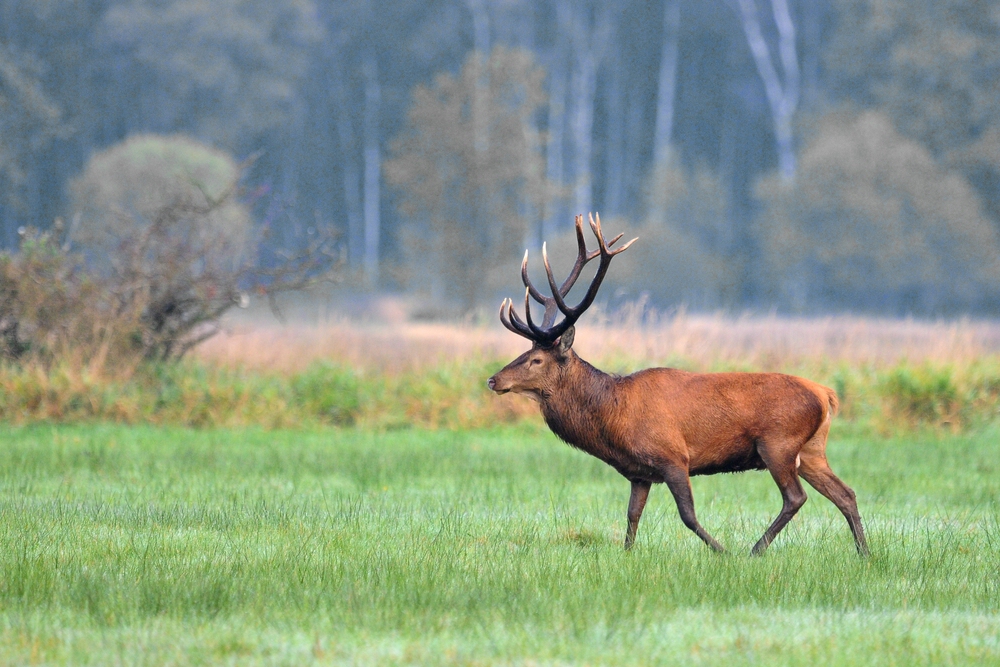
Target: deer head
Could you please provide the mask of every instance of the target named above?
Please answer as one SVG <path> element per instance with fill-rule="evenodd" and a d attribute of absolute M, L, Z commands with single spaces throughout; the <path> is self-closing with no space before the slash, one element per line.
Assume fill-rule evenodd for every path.
<path fill-rule="evenodd" d="M 567 362 L 575 357 L 571 349 L 575 333 L 574 324 L 593 302 L 613 257 L 627 249 L 637 238 L 616 249 L 611 249 L 624 235 L 620 234 L 609 242 L 604 241 L 599 216 L 589 216 L 590 225 L 598 241 L 598 249 L 588 252 L 583 229 L 583 215 L 576 215 L 575 226 L 578 245 L 578 256 L 570 273 L 561 286 L 557 284 L 548 260 L 546 246 L 542 248 L 543 262 L 552 297 L 544 296 L 530 281 L 527 270 L 528 254 L 527 249 L 521 266 L 521 275 L 525 288 L 525 317 L 523 321 L 514 308 L 512 300 L 505 298 L 500 307 L 500 320 L 507 329 L 530 340 L 533 344 L 531 349 L 517 358 L 488 380 L 488 388 L 500 394 L 512 391 L 525 394 L 541 400 L 552 394 L 564 380 Z M 597 271 L 582 301 L 574 307 L 570 307 L 565 300 L 585 265 L 599 256 L 600 260 Z M 530 308 L 530 298 L 546 307 L 540 326 L 534 323 Z M 563 321 L 555 321 L 561 312 Z"/>

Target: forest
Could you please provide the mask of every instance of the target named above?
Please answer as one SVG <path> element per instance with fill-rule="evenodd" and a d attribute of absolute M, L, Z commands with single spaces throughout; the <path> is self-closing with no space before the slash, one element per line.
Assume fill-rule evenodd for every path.
<path fill-rule="evenodd" d="M 405 292 L 445 303 L 462 313 L 517 291 L 517 264 L 526 246 L 536 261 L 543 241 L 572 249 L 573 214 L 598 211 L 610 231 L 628 230 L 642 239 L 610 276 L 605 298 L 700 310 L 775 310 L 787 313 L 851 312 L 902 315 L 998 314 L 1000 305 L 1000 7 L 984 0 L 664 0 L 652 3 L 629 0 L 399 0 L 386 4 L 371 0 L 0 0 L 0 249 L 16 251 L 27 230 L 67 229 L 65 246 L 100 256 L 92 221 L 108 210 L 141 226 L 149 210 L 133 205 L 137 190 L 156 181 L 109 160 L 139 137 L 157 137 L 163 174 L 176 167 L 166 155 L 199 155 L 240 175 L 236 204 L 247 212 L 213 222 L 268 229 L 241 252 L 264 268 L 305 245 L 317 229 L 333 230 L 349 290 Z"/>

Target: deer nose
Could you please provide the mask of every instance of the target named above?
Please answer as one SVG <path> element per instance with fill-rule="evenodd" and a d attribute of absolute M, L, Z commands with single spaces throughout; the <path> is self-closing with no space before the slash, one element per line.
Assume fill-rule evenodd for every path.
<path fill-rule="evenodd" d="M 494 377 L 490 377 L 487 381 L 487 385 L 490 390 L 494 390 L 496 383 L 495 379 Z"/>

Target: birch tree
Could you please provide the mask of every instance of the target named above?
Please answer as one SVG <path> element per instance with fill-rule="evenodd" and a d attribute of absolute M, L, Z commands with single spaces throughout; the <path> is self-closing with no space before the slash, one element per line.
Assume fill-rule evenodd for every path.
<path fill-rule="evenodd" d="M 680 5 L 679 0 L 665 0 L 664 8 L 663 34 L 659 75 L 658 80 L 656 118 L 654 140 L 654 165 L 666 164 L 669 157 L 673 126 L 679 49 Z"/>
<path fill-rule="evenodd" d="M 758 73 L 762 81 L 772 117 L 780 174 L 785 181 L 794 180 L 796 164 L 792 121 L 798 105 L 800 90 L 800 76 L 796 44 L 795 26 L 786 0 L 762 0 L 769 3 L 778 36 L 777 50 L 770 46 L 764 36 L 755 0 L 736 0 L 744 33 Z"/>
<path fill-rule="evenodd" d="M 377 61 L 374 54 L 368 51 L 362 66 L 365 88 L 363 129 L 364 151 L 364 182 L 363 205 L 364 227 L 364 271 L 366 282 L 373 287 L 377 286 L 379 278 L 379 260 L 381 229 L 380 210 L 380 190 L 382 165 L 380 141 L 381 93 Z"/>
<path fill-rule="evenodd" d="M 573 150 L 573 213 L 581 213 L 592 210 L 592 168 L 594 113 L 597 91 L 597 74 L 611 41 L 613 30 L 611 5 L 600 3 L 592 11 L 585 5 L 578 5 L 573 13 L 571 42 L 574 58 L 570 87 L 572 95 L 571 127 L 574 141 Z"/>
<path fill-rule="evenodd" d="M 560 227 L 560 219 L 565 217 L 563 195 L 559 190 L 564 183 L 565 177 L 566 127 L 568 95 L 569 55 L 569 34 L 571 30 L 571 9 L 569 0 L 557 0 L 555 9 L 556 17 L 556 38 L 547 57 L 549 87 L 548 126 L 546 153 L 546 174 L 548 181 L 556 186 L 546 201 L 542 229 L 542 237 L 549 238 L 555 235 Z"/>

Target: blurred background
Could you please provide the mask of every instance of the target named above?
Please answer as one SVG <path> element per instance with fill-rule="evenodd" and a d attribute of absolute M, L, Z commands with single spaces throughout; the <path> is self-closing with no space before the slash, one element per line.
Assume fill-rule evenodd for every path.
<path fill-rule="evenodd" d="M 564 270 L 574 255 L 573 215 L 598 210 L 609 236 L 623 230 L 642 239 L 616 261 L 600 297 L 607 304 L 638 302 L 663 309 L 938 316 L 965 313 L 994 317 L 1000 304 L 1000 4 L 971 0 L 539 0 L 212 0 L 0 0 L 0 248 L 15 252 L 27 229 L 59 230 L 64 247 L 82 252 L 98 267 L 120 248 L 121 226 L 138 228 L 178 201 L 177 176 L 215 203 L 181 234 L 200 237 L 206 263 L 276 267 L 326 229 L 336 236 L 338 286 L 320 294 L 397 295 L 411 317 L 443 317 L 493 311 L 500 296 L 519 295 L 518 264 L 525 247 L 536 253 L 545 239 Z"/>

